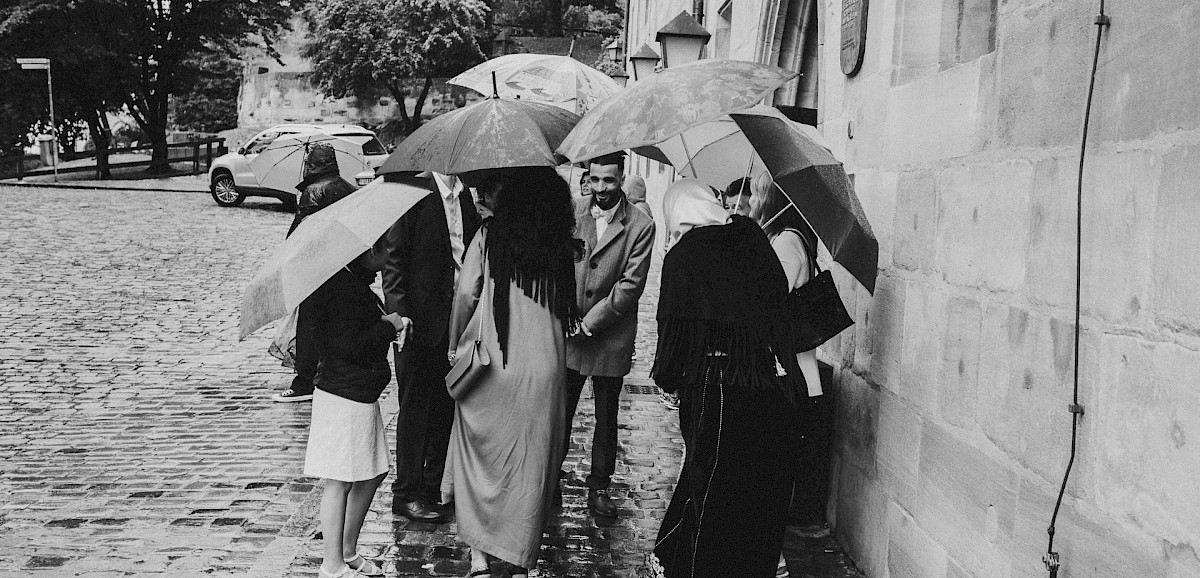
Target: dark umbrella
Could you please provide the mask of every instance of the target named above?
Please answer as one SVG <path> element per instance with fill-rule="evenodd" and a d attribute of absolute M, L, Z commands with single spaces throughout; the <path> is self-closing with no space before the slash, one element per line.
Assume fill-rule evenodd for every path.
<path fill-rule="evenodd" d="M 491 98 L 442 115 L 430 120 L 406 138 L 376 171 L 377 175 L 399 172 L 433 171 L 444 174 L 456 174 L 486 169 L 533 166 L 557 166 L 563 158 L 553 152 L 581 117 L 553 105 L 528 101 Z"/>
<path fill-rule="evenodd" d="M 829 151 L 788 125 L 789 121 L 769 116 L 735 114 L 731 115 L 762 160 L 776 182 L 809 223 L 838 263 L 842 264 L 868 291 L 873 293 L 878 264 L 878 243 L 843 166 Z"/>

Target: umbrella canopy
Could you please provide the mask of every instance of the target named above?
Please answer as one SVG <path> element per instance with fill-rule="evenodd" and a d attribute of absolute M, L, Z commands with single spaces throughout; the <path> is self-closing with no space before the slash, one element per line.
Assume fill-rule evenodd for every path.
<path fill-rule="evenodd" d="M 811 127 L 793 122 L 773 107 L 757 106 L 692 128 L 652 148 L 667 158 L 680 175 L 693 177 L 722 190 L 734 180 L 766 170 L 809 223 L 838 263 L 842 264 L 868 291 L 873 292 L 877 270 L 878 245 L 861 205 L 841 164 L 826 147 L 820 134 Z"/>
<path fill-rule="evenodd" d="M 305 219 L 253 276 L 244 294 L 241 311 L 239 339 L 243 339 L 271 321 L 287 315 L 342 267 L 367 250 L 402 216 L 418 201 L 431 192 L 422 188 L 378 179 L 355 192 Z"/>
<path fill-rule="evenodd" d="M 695 126 L 750 107 L 798 74 L 781 68 L 737 60 L 702 60 L 664 70 L 606 99 L 591 109 L 564 140 L 558 150 L 573 163 L 621 150 L 660 143 Z"/>
<path fill-rule="evenodd" d="M 484 169 L 531 166 L 556 166 L 561 163 L 554 150 L 579 119 L 578 115 L 548 104 L 520 100 L 488 99 L 434 118 L 407 137 L 378 169 L 377 174 L 412 171 L 432 171 L 444 174 L 455 174 Z"/>
<path fill-rule="evenodd" d="M 322 133 L 301 133 L 277 139 L 248 163 L 260 186 L 266 188 L 294 193 L 303 176 L 303 165 L 309 149 L 315 144 L 320 143 L 329 145 L 334 149 L 340 175 L 353 185 L 357 174 L 369 168 L 362 144 L 343 138 Z"/>
<path fill-rule="evenodd" d="M 487 96 L 497 93 L 500 97 L 551 103 L 564 109 L 582 115 L 597 102 L 621 90 L 621 86 L 608 75 L 569 56 L 521 53 L 500 56 L 484 62 L 450 79 L 448 83 L 469 88 Z M 495 72 L 496 86 L 492 85 Z"/>

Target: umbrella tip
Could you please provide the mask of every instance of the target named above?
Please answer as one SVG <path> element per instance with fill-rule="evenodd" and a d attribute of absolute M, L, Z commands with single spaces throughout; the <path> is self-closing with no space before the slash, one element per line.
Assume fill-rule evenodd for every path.
<path fill-rule="evenodd" d="M 492 98 L 498 99 L 498 91 L 496 71 L 493 70 L 491 73 L 492 79 L 493 89 L 493 93 Z"/>

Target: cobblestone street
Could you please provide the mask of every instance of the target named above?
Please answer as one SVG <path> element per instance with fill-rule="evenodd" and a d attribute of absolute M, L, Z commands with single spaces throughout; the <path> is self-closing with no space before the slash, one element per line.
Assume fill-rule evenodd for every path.
<path fill-rule="evenodd" d="M 292 374 L 266 353 L 273 324 L 243 342 L 237 342 L 238 308 L 246 281 L 283 237 L 292 216 L 277 201 L 250 199 L 241 208 L 218 208 L 207 194 L 172 192 L 0 187 L 0 396 L 0 576 L 315 576 L 320 557 L 315 517 L 320 491 L 302 472 L 309 405 L 273 403 L 269 395 L 286 386 Z M 589 458 L 592 406 L 586 391 L 576 421 L 563 510 L 551 523 L 538 568 L 540 576 L 640 576 L 678 472 L 683 449 L 675 415 L 660 404 L 647 376 L 653 353 L 657 276 L 652 274 L 652 286 L 643 302 L 637 359 L 622 402 L 620 450 L 613 490 L 621 516 L 611 523 L 595 522 L 586 512 L 582 479 Z M 377 495 L 363 532 L 361 553 L 382 561 L 389 576 L 461 576 L 467 573 L 466 552 L 454 538 L 454 525 L 413 524 L 390 514 L 389 477 Z M 786 550 L 794 576 L 859 576 L 824 529 L 790 529 Z M 395 416 L 394 383 L 384 393 L 385 418 Z"/>

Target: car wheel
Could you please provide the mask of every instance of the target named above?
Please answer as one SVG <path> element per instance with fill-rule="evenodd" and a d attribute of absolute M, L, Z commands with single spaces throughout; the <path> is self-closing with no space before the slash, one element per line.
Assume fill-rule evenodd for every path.
<path fill-rule="evenodd" d="M 223 207 L 232 207 L 240 205 L 245 200 L 245 194 L 238 192 L 231 174 L 224 172 L 214 175 L 210 189 L 213 198 L 217 204 Z"/>

